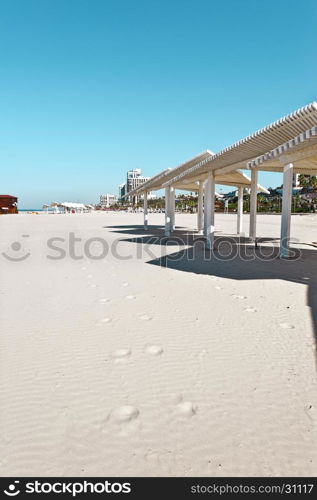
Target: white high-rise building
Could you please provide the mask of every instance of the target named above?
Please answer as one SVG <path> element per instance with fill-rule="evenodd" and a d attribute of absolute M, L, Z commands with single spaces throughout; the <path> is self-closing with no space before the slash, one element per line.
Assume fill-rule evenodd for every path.
<path fill-rule="evenodd" d="M 126 183 L 122 184 L 119 185 L 119 198 L 123 198 L 123 196 L 136 188 L 140 187 L 143 183 L 150 179 L 150 177 L 146 177 L 142 176 L 142 174 L 141 169 L 138 168 L 127 171 L 127 176 Z M 151 199 L 155 198 L 155 196 L 151 193 L 147 196 Z M 143 196 L 139 197 L 142 198 Z"/>
<path fill-rule="evenodd" d="M 128 193 L 132 190 L 139 187 L 140 186 L 145 182 L 151 178 L 149 177 L 145 177 L 141 175 L 141 169 L 136 168 L 138 169 L 134 169 L 127 172 L 127 193 Z"/>
<path fill-rule="evenodd" d="M 102 194 L 104 195 L 100 195 L 100 204 L 102 208 L 108 208 L 116 203 L 117 203 L 117 198 L 115 195 L 111 194 Z"/>

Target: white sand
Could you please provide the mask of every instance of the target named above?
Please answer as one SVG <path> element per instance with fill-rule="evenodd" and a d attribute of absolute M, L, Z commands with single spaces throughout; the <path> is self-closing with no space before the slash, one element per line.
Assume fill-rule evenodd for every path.
<path fill-rule="evenodd" d="M 312 315 L 317 316 L 317 252 L 310 242 L 317 241 L 317 216 L 293 217 L 292 235 L 300 240 L 304 256 L 298 261 L 213 261 L 204 263 L 201 247 L 194 261 L 189 261 L 186 248 L 184 257 L 167 269 L 150 263 L 163 254 L 178 252 L 177 246 L 146 245 L 128 240 L 145 236 L 132 226 L 142 224 L 142 215 L 99 214 L 80 215 L 24 215 L 0 217 L 1 249 L 16 258 L 30 250 L 31 256 L 20 262 L 10 262 L 1 255 L 1 374 L 0 378 L 1 430 L 1 475 L 74 476 L 122 475 L 227 476 L 317 475 L 316 451 L 317 397 L 316 372 L 316 343 Z M 121 261 L 113 255 L 101 260 L 65 258 L 57 261 L 47 259 L 46 240 L 52 236 L 67 238 L 72 231 L 85 241 L 94 237 L 104 238 L 110 243 L 119 238 L 118 253 L 133 257 Z M 258 232 L 260 236 L 279 237 L 279 216 L 259 216 Z M 235 233 L 235 216 L 217 215 L 217 229 L 230 234 Z M 177 225 L 195 227 L 196 216 L 177 215 Z M 150 222 L 162 225 L 164 215 L 150 215 Z M 23 242 L 22 250 L 9 249 L 14 240 Z M 83 243 L 77 243 L 77 254 L 83 254 Z M 58 244 L 68 251 L 67 243 Z"/>

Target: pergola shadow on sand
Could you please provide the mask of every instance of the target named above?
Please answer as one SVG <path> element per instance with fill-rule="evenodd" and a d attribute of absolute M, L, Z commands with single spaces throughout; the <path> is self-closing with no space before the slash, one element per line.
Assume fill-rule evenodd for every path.
<path fill-rule="evenodd" d="M 128 193 L 129 197 L 144 194 L 144 230 L 148 228 L 148 218 L 147 195 L 150 191 L 165 189 L 165 235 L 169 236 L 175 228 L 175 189 L 194 191 L 198 192 L 197 230 L 203 232 L 208 250 L 213 248 L 215 227 L 214 216 L 215 184 L 238 186 L 237 234 L 241 234 L 242 230 L 243 200 L 243 189 L 248 186 L 251 190 L 250 195 L 250 215 L 249 236 L 254 242 L 256 234 L 257 192 L 269 192 L 258 184 L 258 171 L 270 171 L 283 172 L 283 191 L 281 237 L 279 256 L 287 258 L 289 254 L 289 249 L 292 191 L 293 173 L 300 173 L 312 175 L 317 173 L 317 103 L 314 102 L 288 115 L 215 154 L 208 150 L 198 155 L 186 162 L 172 169 L 166 169 L 150 179 L 138 188 Z M 246 169 L 251 171 L 251 178 L 243 174 L 240 169 Z"/>

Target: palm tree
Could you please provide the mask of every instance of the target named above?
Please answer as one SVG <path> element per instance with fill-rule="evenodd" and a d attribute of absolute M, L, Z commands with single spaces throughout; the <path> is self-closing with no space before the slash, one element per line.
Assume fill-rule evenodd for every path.
<path fill-rule="evenodd" d="M 317 189 L 317 177 L 315 176 L 300 174 L 299 176 L 299 180 L 300 186 L 307 188 L 311 187 L 312 188 Z"/>

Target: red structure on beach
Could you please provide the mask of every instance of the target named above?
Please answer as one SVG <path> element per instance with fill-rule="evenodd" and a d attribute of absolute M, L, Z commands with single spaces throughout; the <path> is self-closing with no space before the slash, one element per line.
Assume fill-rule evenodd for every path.
<path fill-rule="evenodd" d="M 18 213 L 18 209 L 17 204 L 18 198 L 10 195 L 0 195 L 0 214 L 9 214 Z"/>

